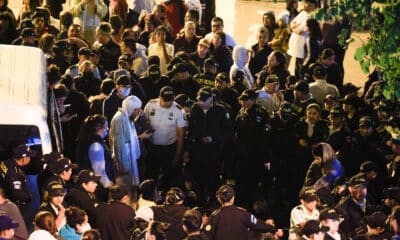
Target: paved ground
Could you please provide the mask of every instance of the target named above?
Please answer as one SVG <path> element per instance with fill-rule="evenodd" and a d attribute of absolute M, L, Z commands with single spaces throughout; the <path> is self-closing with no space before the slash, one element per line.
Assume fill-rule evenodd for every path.
<path fill-rule="evenodd" d="M 223 18 L 225 23 L 225 31 L 233 35 L 238 44 L 244 45 L 248 46 L 254 42 L 255 37 L 254 33 L 257 26 L 261 25 L 262 14 L 266 11 L 274 11 L 276 15 L 285 8 L 286 3 L 282 2 L 274 3 L 271 1 L 259 1 L 237 0 L 216 0 L 217 8 L 217 15 Z M 367 41 L 368 34 L 363 33 L 356 33 L 352 35 L 356 41 L 350 44 L 344 63 L 345 69 L 345 82 L 351 82 L 358 86 L 363 86 L 366 76 L 362 71 L 358 63 L 353 58 L 355 50 L 363 43 L 361 41 Z M 9 5 L 17 15 L 21 6 L 22 0 L 11 0 Z M 157 2 L 161 2 L 161 0 L 156 0 Z"/>

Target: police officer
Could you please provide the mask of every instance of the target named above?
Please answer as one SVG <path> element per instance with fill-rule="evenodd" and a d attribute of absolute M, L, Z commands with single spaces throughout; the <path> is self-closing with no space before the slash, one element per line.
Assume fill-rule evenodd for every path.
<path fill-rule="evenodd" d="M 150 99 L 157 98 L 162 87 L 169 85 L 170 82 L 167 76 L 161 75 L 161 73 L 160 69 L 158 65 L 153 64 L 148 67 L 147 74 L 139 79 L 139 83 L 141 84 L 148 99 Z"/>
<path fill-rule="evenodd" d="M 15 146 L 12 150 L 12 157 L 4 161 L 0 162 L 0 182 L 1 186 L 3 186 L 7 196 L 8 196 L 11 201 L 21 208 L 31 201 L 31 197 L 28 192 L 26 175 L 23 168 L 29 164 L 31 160 L 31 156 L 34 156 L 35 153 L 27 146 L 22 144 Z"/>
<path fill-rule="evenodd" d="M 257 186 L 263 176 L 265 167 L 264 166 L 268 159 L 267 152 L 267 131 L 269 130 L 268 121 L 268 114 L 266 110 L 256 103 L 257 93 L 253 90 L 248 89 L 243 92 L 239 98 L 239 100 L 242 106 L 236 118 L 235 126 L 238 148 L 237 162 L 239 173 L 237 177 L 238 190 L 241 195 L 239 203 L 250 202 L 250 203 L 254 200 Z"/>
<path fill-rule="evenodd" d="M 229 109 L 230 116 L 236 116 L 240 108 L 240 103 L 239 105 L 238 98 L 239 94 L 238 93 L 235 89 L 231 88 L 228 87 L 229 81 L 229 80 L 225 74 L 226 73 L 219 73 L 215 78 L 215 87 L 220 93 L 221 100 L 225 102 L 228 106 L 228 111 Z"/>
<path fill-rule="evenodd" d="M 65 200 L 69 206 L 75 206 L 80 208 L 86 211 L 89 218 L 90 225 L 94 228 L 96 220 L 95 217 L 95 209 L 99 203 L 94 193 L 95 193 L 98 184 L 96 183 L 100 180 L 101 176 L 96 176 L 92 171 L 86 170 L 81 170 L 77 176 L 76 182 L 76 186 L 69 191 L 65 198 Z"/>
<path fill-rule="evenodd" d="M 184 118 L 184 112 L 181 107 L 174 102 L 174 92 L 172 88 L 167 86 L 160 90 L 159 98 L 150 100 L 144 109 L 144 113 L 150 123 L 150 128 L 155 131 L 150 138 L 148 165 L 146 166 L 147 178 L 157 178 L 161 170 L 164 175 L 166 183 L 171 185 L 171 177 L 175 175 L 173 171 L 173 167 L 177 167 L 181 158 L 183 146 L 185 121 Z"/>
<path fill-rule="evenodd" d="M 212 88 L 204 87 L 199 90 L 197 97 L 197 102 L 193 105 L 188 122 L 188 136 L 189 144 L 188 148 L 190 157 L 189 170 L 193 175 L 196 182 L 199 186 L 199 193 L 201 202 L 209 200 L 208 197 L 212 198 L 211 194 L 217 189 L 219 171 L 218 173 L 219 156 L 221 156 L 221 151 L 228 135 L 232 132 L 232 126 L 229 114 L 224 108 L 213 103 Z"/>
<path fill-rule="evenodd" d="M 205 226 L 204 232 L 210 239 L 219 240 L 225 239 L 246 240 L 249 238 L 249 228 L 257 232 L 265 232 L 276 233 L 277 231 L 274 226 L 265 223 L 257 218 L 246 210 L 235 206 L 234 204 L 235 198 L 235 190 L 229 185 L 222 185 L 216 193 L 217 200 L 221 205 L 221 207 L 212 213 L 209 219 L 209 224 Z"/>
<path fill-rule="evenodd" d="M 204 87 L 214 87 L 214 83 L 217 71 L 217 65 L 216 61 L 212 58 L 207 58 L 204 63 L 204 72 L 201 73 L 194 76 L 194 79 L 200 84 Z"/>

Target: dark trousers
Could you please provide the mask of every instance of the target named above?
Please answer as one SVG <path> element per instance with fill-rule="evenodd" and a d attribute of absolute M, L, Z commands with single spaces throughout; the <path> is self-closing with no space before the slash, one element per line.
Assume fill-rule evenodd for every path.
<path fill-rule="evenodd" d="M 220 172 L 218 167 L 219 157 L 219 150 L 217 146 L 213 144 L 203 143 L 194 143 L 193 144 L 190 150 L 190 166 L 188 170 L 193 177 L 196 184 L 199 188 L 199 200 L 200 204 L 205 205 L 213 201 L 215 197 L 215 193 L 217 189 L 220 184 L 219 177 Z"/>
<path fill-rule="evenodd" d="M 176 143 L 169 145 L 156 145 L 149 143 L 148 158 L 145 164 L 145 174 L 146 178 L 160 179 L 160 188 L 168 188 L 174 184 L 173 178 L 176 177 L 175 171 L 172 166 L 172 162 L 175 156 L 177 147 Z"/>

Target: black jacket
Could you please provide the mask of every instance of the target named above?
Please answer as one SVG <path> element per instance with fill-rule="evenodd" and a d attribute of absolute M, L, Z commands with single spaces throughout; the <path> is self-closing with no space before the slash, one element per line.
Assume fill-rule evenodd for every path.
<path fill-rule="evenodd" d="M 101 232 L 102 239 L 106 240 L 119 239 L 129 239 L 129 230 L 133 227 L 134 223 L 135 212 L 132 207 L 118 201 L 114 201 L 107 204 L 100 204 L 96 209 L 96 226 Z"/>
<path fill-rule="evenodd" d="M 209 239 L 220 240 L 232 239 L 239 240 L 247 240 L 249 235 L 249 228 L 258 232 L 268 232 L 275 233 L 276 229 L 271 225 L 265 223 L 254 216 L 244 209 L 234 206 L 226 206 L 214 211 L 209 219 L 209 224 L 205 228 L 205 232 Z"/>
<path fill-rule="evenodd" d="M 94 228 L 96 223 L 95 210 L 97 206 L 99 203 L 94 194 L 87 192 L 80 186 L 78 187 L 72 188 L 68 193 L 65 198 L 65 200 L 69 206 L 75 206 L 85 210 L 88 216 L 90 225 Z"/>
<path fill-rule="evenodd" d="M 164 222 L 170 224 L 170 226 L 168 229 L 166 239 L 182 239 L 186 237 L 186 233 L 184 232 L 182 227 L 183 223 L 182 219 L 185 212 L 188 208 L 184 206 L 175 204 L 171 204 L 167 205 L 163 205 L 155 206 L 151 207 L 154 213 L 154 220 Z"/>

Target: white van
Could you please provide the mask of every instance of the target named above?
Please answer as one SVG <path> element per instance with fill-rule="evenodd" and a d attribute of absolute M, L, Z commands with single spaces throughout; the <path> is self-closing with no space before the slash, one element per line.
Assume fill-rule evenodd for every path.
<path fill-rule="evenodd" d="M 51 140 L 47 123 L 47 98 L 46 75 L 46 63 L 44 55 L 41 49 L 32 47 L 5 45 L 0 45 L 0 160 L 1 158 L 1 152 L 4 152 L 11 142 L 21 139 L 26 139 L 28 144 L 32 146 L 35 150 L 39 151 L 39 155 L 50 153 L 52 150 Z"/>

